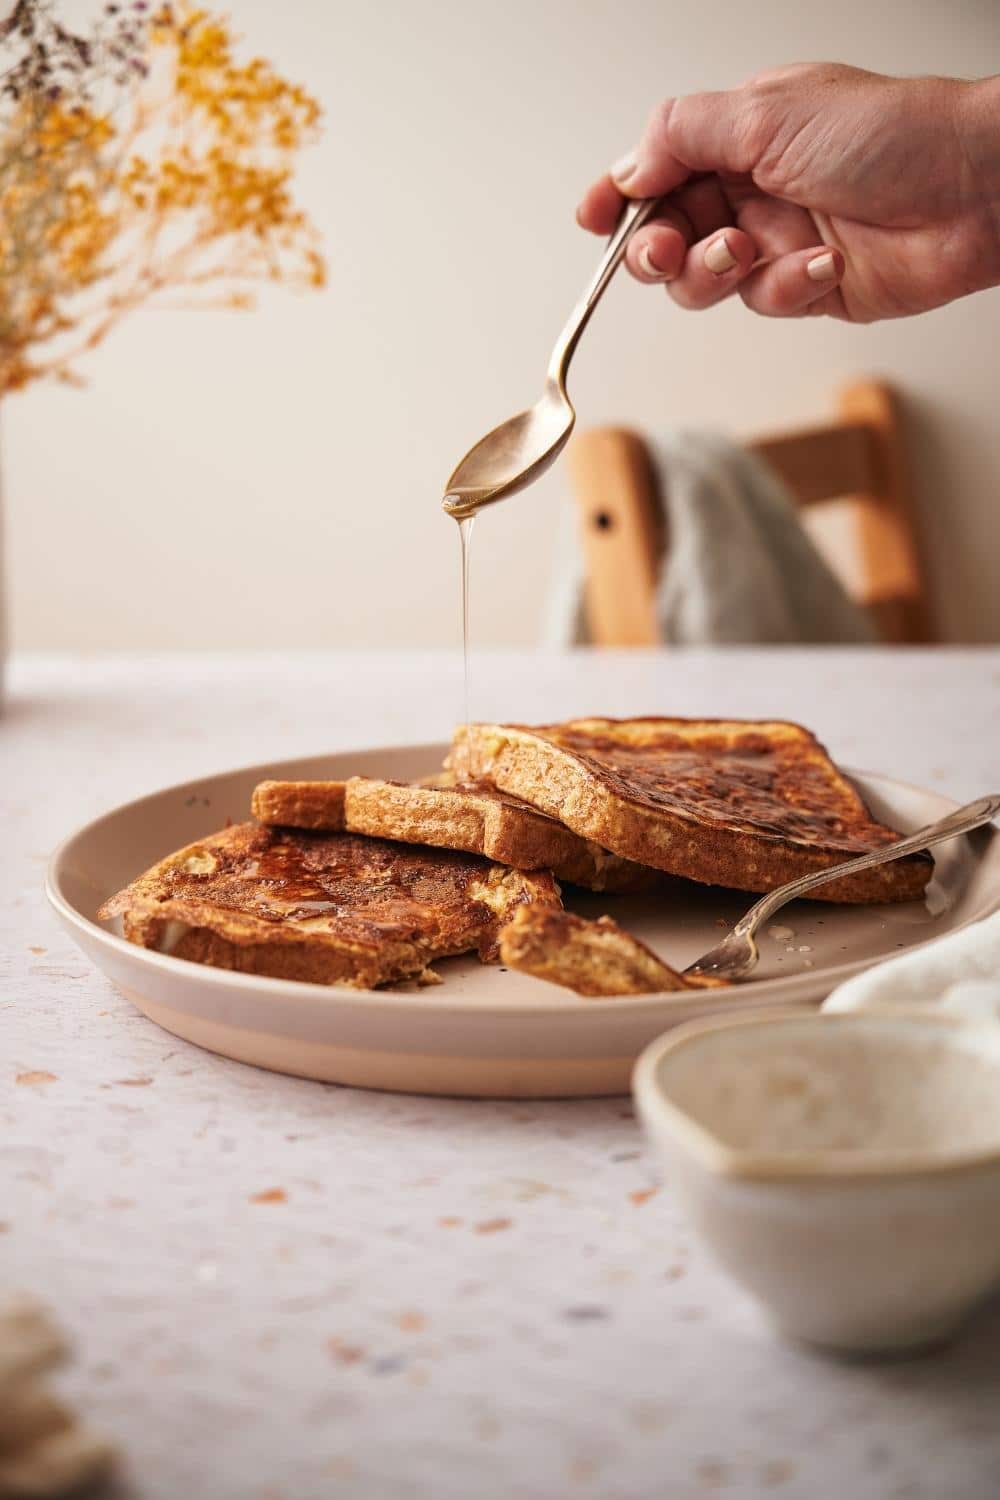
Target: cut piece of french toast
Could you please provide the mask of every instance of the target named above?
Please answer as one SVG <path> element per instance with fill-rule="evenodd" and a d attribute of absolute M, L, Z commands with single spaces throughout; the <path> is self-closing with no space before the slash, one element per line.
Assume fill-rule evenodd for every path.
<path fill-rule="evenodd" d="M 521 903 L 560 907 L 558 888 L 549 872 L 520 872 L 470 854 L 397 844 L 358 835 L 269 828 L 246 822 L 207 837 L 162 860 L 101 906 L 99 917 L 122 916 L 124 935 L 132 942 L 192 961 L 260 975 L 369 989 L 406 978 L 424 978 L 433 960 L 474 950 L 485 962 L 496 957 L 498 933 Z"/>
<path fill-rule="evenodd" d="M 558 880 L 601 892 L 618 893 L 646 891 L 663 878 L 657 871 L 611 854 L 598 844 L 578 836 L 558 820 L 534 809 L 523 801 L 484 783 L 465 783 L 440 777 L 433 783 L 408 784 L 355 776 L 347 781 L 311 782 L 266 781 L 257 785 L 252 798 L 252 814 L 265 825 L 305 828 L 340 829 L 392 840 L 476 853 L 519 870 L 550 869 Z"/>
<path fill-rule="evenodd" d="M 587 997 L 618 996 L 667 992 L 704 986 L 689 982 L 607 915 L 591 922 L 568 912 L 527 904 L 517 910 L 499 935 L 500 959 L 508 967 L 569 989 Z"/>
<path fill-rule="evenodd" d="M 481 724 L 460 727 L 450 761 L 562 822 L 579 835 L 627 859 L 704 883 L 761 893 L 895 840 L 900 835 L 875 820 L 859 794 L 808 729 L 787 722 L 650 718 L 623 720 L 593 718 L 537 727 Z M 909 900 L 921 896 L 934 867 L 928 855 L 917 855 L 831 882 L 812 895 L 815 900 L 860 903 Z"/>
<path fill-rule="evenodd" d="M 252 794 L 251 813 L 261 824 L 319 831 L 345 831 L 345 803 L 346 781 L 325 780 L 289 781 L 268 780 L 258 784 Z"/>

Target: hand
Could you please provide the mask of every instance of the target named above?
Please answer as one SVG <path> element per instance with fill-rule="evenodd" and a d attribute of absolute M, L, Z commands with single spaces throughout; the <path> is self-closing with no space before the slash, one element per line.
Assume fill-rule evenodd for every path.
<path fill-rule="evenodd" d="M 942 78 L 896 79 L 837 64 L 804 64 L 767 71 L 734 90 L 668 100 L 655 110 L 638 148 L 589 189 L 576 215 L 583 228 L 606 235 L 616 223 L 623 197 L 667 196 L 656 218 L 635 233 L 625 263 L 640 282 L 663 283 L 679 306 L 705 309 L 737 290 L 750 310 L 769 316 L 827 315 L 860 323 L 915 314 L 1000 282 L 1000 79 L 972 83 Z"/>

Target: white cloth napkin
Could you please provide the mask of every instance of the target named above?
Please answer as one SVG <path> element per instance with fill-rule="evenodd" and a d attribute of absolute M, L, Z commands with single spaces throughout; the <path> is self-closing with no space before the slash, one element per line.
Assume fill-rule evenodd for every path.
<path fill-rule="evenodd" d="M 740 446 L 714 434 L 676 433 L 651 446 L 666 506 L 669 544 L 658 591 L 658 613 L 664 641 L 674 644 L 781 644 L 870 643 L 876 634 L 866 613 L 850 599 L 802 527 L 793 499 L 778 476 L 761 460 Z M 565 517 L 558 549 L 556 580 L 550 596 L 545 632 L 546 645 L 561 646 L 587 643 L 582 606 L 583 572 L 572 523 Z"/>
<path fill-rule="evenodd" d="M 824 1002 L 823 1011 L 889 1010 L 925 1005 L 939 1011 L 964 1015 L 971 1019 L 1000 1019 L 1000 912 L 908 953 L 878 965 L 839 986 Z"/>

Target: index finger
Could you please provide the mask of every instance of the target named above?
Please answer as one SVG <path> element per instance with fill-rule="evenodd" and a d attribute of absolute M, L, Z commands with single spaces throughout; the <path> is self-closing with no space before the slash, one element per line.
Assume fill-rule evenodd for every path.
<path fill-rule="evenodd" d="M 593 233 L 607 235 L 611 234 L 618 222 L 624 201 L 610 174 L 606 174 L 588 188 L 576 211 L 576 218 L 581 227 Z"/>

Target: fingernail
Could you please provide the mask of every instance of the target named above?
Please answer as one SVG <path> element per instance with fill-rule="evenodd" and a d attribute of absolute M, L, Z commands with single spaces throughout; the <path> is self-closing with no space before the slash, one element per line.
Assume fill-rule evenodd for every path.
<path fill-rule="evenodd" d="M 667 272 L 655 263 L 652 257 L 650 247 L 643 242 L 638 251 L 637 258 L 641 270 L 648 276 L 655 279 L 662 280 L 667 278 Z"/>
<path fill-rule="evenodd" d="M 618 184 L 624 183 L 634 175 L 638 165 L 636 156 L 634 152 L 629 152 L 621 157 L 609 170 L 613 180 Z"/>
<path fill-rule="evenodd" d="M 828 251 L 815 257 L 808 262 L 806 268 L 808 276 L 815 281 L 834 280 L 838 275 L 838 269 L 836 257 L 833 252 Z"/>
<path fill-rule="evenodd" d="M 713 274 L 720 275 L 730 270 L 737 265 L 737 260 L 730 248 L 725 235 L 721 235 L 706 248 L 704 255 L 704 264 Z"/>

